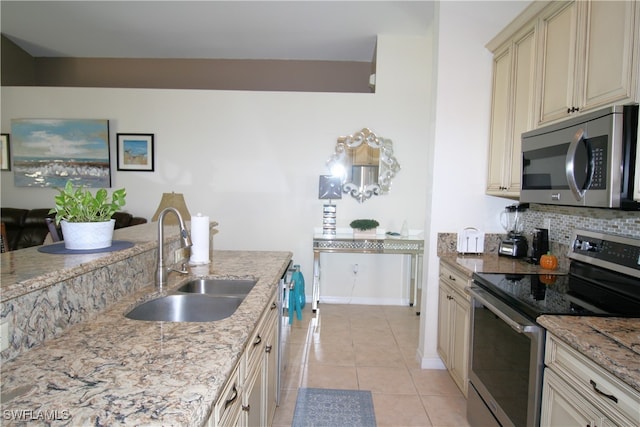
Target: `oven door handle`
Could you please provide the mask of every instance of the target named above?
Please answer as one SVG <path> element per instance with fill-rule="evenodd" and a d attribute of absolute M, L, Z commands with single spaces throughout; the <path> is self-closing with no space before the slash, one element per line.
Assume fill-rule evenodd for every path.
<path fill-rule="evenodd" d="M 510 307 L 487 292 L 477 287 L 467 287 L 472 297 L 485 306 L 494 314 L 506 323 L 517 332 L 523 334 L 532 333 L 538 331 L 540 327 L 537 325 L 529 321 Z"/>

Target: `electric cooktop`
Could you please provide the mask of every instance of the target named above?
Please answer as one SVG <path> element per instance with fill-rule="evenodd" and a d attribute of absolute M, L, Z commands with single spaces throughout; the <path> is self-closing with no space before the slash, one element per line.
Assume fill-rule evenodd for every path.
<path fill-rule="evenodd" d="M 563 315 L 640 317 L 640 295 L 634 295 L 640 288 L 637 283 L 633 292 L 627 292 L 623 289 L 612 289 L 599 283 L 595 283 L 570 274 L 563 275 L 528 274 L 522 275 L 475 273 L 473 277 L 475 283 L 498 297 L 506 303 L 522 312 L 534 320 L 539 316 L 544 314 Z"/>
<path fill-rule="evenodd" d="M 574 230 L 569 256 L 571 260 L 568 275 L 530 274 L 517 275 L 509 274 L 473 273 L 474 283 L 492 293 L 507 304 L 534 320 L 542 314 L 631 317 L 640 317 L 640 239 L 585 230 Z"/>

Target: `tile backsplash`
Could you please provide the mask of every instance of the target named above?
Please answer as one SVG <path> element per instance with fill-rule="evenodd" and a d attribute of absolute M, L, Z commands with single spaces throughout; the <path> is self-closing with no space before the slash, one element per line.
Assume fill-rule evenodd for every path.
<path fill-rule="evenodd" d="M 631 212 L 611 209 L 605 209 L 570 207 L 549 205 L 531 204 L 530 209 L 524 212 L 525 222 L 526 227 L 525 232 L 529 234 L 536 228 L 544 228 L 545 220 L 549 219 L 550 225 L 549 235 L 550 241 L 568 246 L 574 229 L 584 229 L 622 235 L 629 237 L 640 238 L 640 212 L 636 211 Z"/>
<path fill-rule="evenodd" d="M 545 228 L 545 223 L 547 219 L 550 225 L 549 236 L 551 253 L 557 254 L 561 268 L 568 268 L 568 260 L 567 256 L 572 235 L 574 229 L 583 229 L 627 236 L 640 239 L 640 212 L 636 211 L 632 212 L 609 209 L 586 208 L 531 204 L 529 209 L 524 211 L 525 227 L 524 234 L 529 240 L 534 228 Z M 437 251 L 439 256 L 446 254 L 456 253 L 457 233 L 438 233 L 438 246 Z M 495 234 L 486 233 L 485 238 L 484 254 L 497 254 L 499 243 L 505 234 Z"/>

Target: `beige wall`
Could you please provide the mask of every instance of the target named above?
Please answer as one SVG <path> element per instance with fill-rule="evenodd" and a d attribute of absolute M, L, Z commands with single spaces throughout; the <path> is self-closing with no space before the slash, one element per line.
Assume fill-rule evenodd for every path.
<path fill-rule="evenodd" d="M 0 47 L 1 61 L 0 78 L 4 87 L 5 83 L 20 86 L 26 86 L 35 84 L 35 63 L 33 58 L 27 53 L 16 45 L 5 36 L 1 36 L 1 43 Z"/>
<path fill-rule="evenodd" d="M 150 59 L 54 58 L 36 58 L 36 80 L 40 86 L 154 88 L 232 90 L 275 91 L 344 92 L 366 93 L 370 92 L 368 81 L 372 64 L 364 62 L 310 61 L 270 60 Z"/>
<path fill-rule="evenodd" d="M 110 121 L 113 188 L 126 187 L 128 194 L 126 210 L 149 219 L 155 212 L 163 192 L 182 192 L 192 214 L 202 213 L 221 223 L 214 241 L 215 249 L 270 250 L 290 250 L 311 282 L 312 254 L 311 240 L 314 227 L 321 226 L 323 201 L 318 199 L 319 175 L 328 173 L 326 162 L 333 152 L 338 138 L 368 127 L 381 136 L 393 140 L 396 155 L 401 167 L 389 193 L 361 204 L 349 196 L 337 201 L 338 227 L 346 227 L 355 218 L 375 218 L 387 229 L 399 230 L 406 219 L 410 228 L 422 228 L 425 221 L 426 173 L 425 160 L 429 137 L 426 121 L 429 93 L 427 81 L 431 69 L 430 42 L 424 38 L 384 36 L 378 41 L 377 88 L 376 93 L 341 93 L 159 89 L 30 87 L 2 87 L 2 133 L 10 133 L 12 118 L 102 118 Z M 348 254 L 326 262 L 327 282 L 341 290 L 352 287 L 352 263 L 360 266 L 356 294 L 378 300 L 398 302 L 409 297 L 401 288 L 402 263 L 393 255 L 381 265 L 371 257 L 353 261 Z M 115 161 L 116 133 L 153 133 L 155 137 L 155 172 L 117 171 Z M 1 172 L 1 206 L 30 208 L 50 206 L 56 193 L 53 189 L 14 187 L 13 172 Z M 382 295 L 379 290 L 394 293 Z M 322 295 L 331 295 L 331 288 Z"/>
<path fill-rule="evenodd" d="M 198 59 L 136 59 L 114 58 L 63 58 L 47 57 L 33 58 L 7 38 L 2 36 L 2 86 L 102 87 L 117 88 L 145 88 L 190 89 L 269 91 L 344 92 L 359 93 L 370 93 L 369 78 L 374 67 L 370 62 L 336 61 L 252 60 Z"/>

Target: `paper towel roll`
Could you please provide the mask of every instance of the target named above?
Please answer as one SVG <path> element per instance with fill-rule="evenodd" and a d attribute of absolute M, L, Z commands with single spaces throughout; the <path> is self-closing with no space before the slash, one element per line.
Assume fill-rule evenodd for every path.
<path fill-rule="evenodd" d="M 192 216 L 191 221 L 191 238 L 192 242 L 190 264 L 196 265 L 201 264 L 207 264 L 210 262 L 209 255 L 210 229 L 210 222 L 208 216 L 203 216 L 200 212 L 196 216 Z"/>

